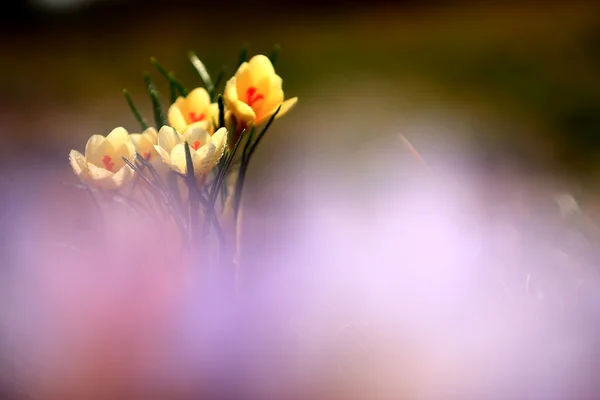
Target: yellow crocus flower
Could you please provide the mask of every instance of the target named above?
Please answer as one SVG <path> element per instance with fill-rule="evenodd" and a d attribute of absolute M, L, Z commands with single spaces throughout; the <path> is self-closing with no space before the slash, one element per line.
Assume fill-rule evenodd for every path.
<path fill-rule="evenodd" d="M 218 114 L 219 112 L 217 103 L 211 103 L 209 93 L 203 88 L 196 88 L 189 93 L 186 97 L 178 97 L 174 104 L 169 108 L 168 115 L 169 124 L 179 132 L 185 132 L 190 126 L 202 126 L 210 133 L 214 132 L 214 125 L 213 120 L 218 122 Z"/>
<path fill-rule="evenodd" d="M 163 126 L 158 133 L 157 145 L 154 146 L 156 150 L 164 162 L 174 171 L 185 175 L 187 172 L 187 166 L 185 154 L 185 142 L 189 143 L 194 170 L 194 174 L 198 181 L 202 182 L 211 169 L 218 163 L 222 156 L 224 151 L 227 139 L 227 129 L 221 128 L 211 136 L 206 129 L 198 125 L 195 125 L 188 128 L 183 134 L 179 134 L 173 127 Z"/>
<path fill-rule="evenodd" d="M 224 93 L 225 103 L 229 111 L 234 117 L 237 123 L 246 126 L 251 124 L 259 125 L 269 119 L 281 104 L 277 119 L 285 114 L 297 103 L 297 97 L 292 98 L 284 101 L 284 93 L 282 89 L 282 79 L 277 75 L 269 58 L 264 55 L 256 55 L 247 62 L 241 64 L 234 77 L 227 82 Z"/>
<path fill-rule="evenodd" d="M 105 137 L 101 135 L 92 135 L 85 146 L 85 156 L 76 150 L 71 150 L 69 157 L 71 165 L 76 175 L 83 181 L 94 187 L 111 190 L 119 189 L 133 177 L 134 171 L 123 161 L 122 156 L 133 162 L 135 154 L 135 148 L 127 131 L 121 127 L 116 128 Z"/>

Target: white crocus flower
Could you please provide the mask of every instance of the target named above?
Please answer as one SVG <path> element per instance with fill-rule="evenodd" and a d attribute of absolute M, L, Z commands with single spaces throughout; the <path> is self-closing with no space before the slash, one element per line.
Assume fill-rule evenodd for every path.
<path fill-rule="evenodd" d="M 211 136 L 206 129 L 200 126 L 191 126 L 182 134 L 180 134 L 172 128 L 167 126 L 163 126 L 158 133 L 157 145 L 154 146 L 156 150 L 162 159 L 171 169 L 180 174 L 185 175 L 187 172 L 187 166 L 185 152 L 185 142 L 189 144 L 192 161 L 194 169 L 194 174 L 198 181 L 202 182 L 210 171 L 218 163 L 222 156 L 227 142 L 227 129 L 221 128 Z"/>
<path fill-rule="evenodd" d="M 133 169 L 124 162 L 122 156 L 130 161 L 134 160 L 135 152 L 135 148 L 127 131 L 123 127 L 118 127 L 105 137 L 101 135 L 92 135 L 85 146 L 85 156 L 76 150 L 71 150 L 69 157 L 71 165 L 76 175 L 84 182 L 93 187 L 111 190 L 119 189 L 133 177 L 134 173 Z"/>

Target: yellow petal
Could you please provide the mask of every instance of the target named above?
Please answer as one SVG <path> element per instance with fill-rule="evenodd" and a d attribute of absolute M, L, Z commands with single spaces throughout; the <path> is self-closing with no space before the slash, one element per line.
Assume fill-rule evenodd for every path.
<path fill-rule="evenodd" d="M 298 100 L 298 98 L 297 97 L 293 97 L 283 102 L 280 110 L 276 117 L 276 119 L 277 119 L 283 116 L 295 106 Z"/>
<path fill-rule="evenodd" d="M 162 147 L 167 153 L 170 153 L 175 145 L 181 142 L 181 138 L 180 134 L 176 132 L 173 128 L 167 126 L 163 126 L 159 131 L 157 140 L 158 146 Z"/>
<path fill-rule="evenodd" d="M 228 109 L 231 109 L 233 106 L 238 100 L 238 96 L 237 92 L 236 83 L 237 81 L 235 77 L 234 77 L 227 81 L 224 92 L 224 100 L 226 105 Z"/>
<path fill-rule="evenodd" d="M 268 114 L 272 110 L 276 109 L 278 105 L 284 101 L 284 93 L 282 89 L 282 82 L 281 78 L 277 75 L 272 75 L 269 80 L 268 85 L 265 96 L 266 97 L 261 110 L 257 110 L 257 114 Z"/>
<path fill-rule="evenodd" d="M 87 161 L 96 164 L 101 163 L 101 159 L 103 155 L 107 153 L 107 149 L 113 147 L 106 140 L 105 136 L 99 135 L 92 135 L 88 140 L 85 147 L 85 157 Z"/>
<path fill-rule="evenodd" d="M 256 115 L 253 109 L 248 105 L 242 101 L 238 101 L 235 106 L 232 110 L 237 120 L 244 123 L 244 124 L 248 124 L 253 123 L 256 118 Z"/>
<path fill-rule="evenodd" d="M 129 133 L 122 127 L 117 127 L 110 132 L 106 137 L 106 139 L 113 147 L 115 149 L 130 141 Z"/>
<path fill-rule="evenodd" d="M 178 131 L 183 131 L 186 129 L 187 125 L 186 121 L 184 117 L 180 108 L 175 104 L 170 106 L 168 112 L 168 116 L 169 124 Z"/>
<path fill-rule="evenodd" d="M 205 109 L 210 105 L 210 97 L 206 89 L 202 88 L 196 88 L 189 93 L 186 99 L 185 105 L 183 108 L 182 112 L 186 113 L 193 112 L 200 112 Z"/>
<path fill-rule="evenodd" d="M 238 97 L 240 93 L 244 93 L 248 87 L 252 85 L 254 80 L 249 66 L 248 62 L 243 62 L 239 67 L 234 77 L 229 81 L 233 81 L 235 83 L 236 95 Z"/>
<path fill-rule="evenodd" d="M 276 74 L 274 68 L 269 58 L 265 55 L 259 54 L 251 58 L 249 62 L 249 69 L 251 72 L 254 82 L 257 82 L 271 75 Z"/>
<path fill-rule="evenodd" d="M 75 174 L 83 179 L 87 178 L 88 170 L 87 163 L 84 156 L 79 152 L 75 150 L 71 150 L 69 154 L 69 160 Z"/>
<path fill-rule="evenodd" d="M 218 124 L 219 120 L 219 110 L 218 103 L 211 103 L 210 106 L 210 119 L 212 123 L 213 127 L 213 129 L 209 129 L 209 132 L 214 132 L 214 129 L 216 129 L 216 124 Z"/>

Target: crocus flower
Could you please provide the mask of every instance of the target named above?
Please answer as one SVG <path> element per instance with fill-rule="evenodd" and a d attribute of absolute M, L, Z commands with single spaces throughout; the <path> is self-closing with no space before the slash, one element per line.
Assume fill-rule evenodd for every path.
<path fill-rule="evenodd" d="M 297 97 L 292 98 L 284 101 L 284 93 L 282 89 L 282 79 L 277 75 L 269 58 L 263 55 L 256 55 L 249 61 L 241 64 L 234 77 L 227 82 L 224 93 L 225 103 L 229 111 L 240 125 L 245 126 L 252 124 L 259 125 L 269 119 L 281 104 L 277 119 L 285 114 L 297 103 Z"/>
<path fill-rule="evenodd" d="M 211 134 L 214 130 L 213 120 L 217 121 L 219 112 L 217 103 L 211 103 L 209 93 L 203 88 L 196 88 L 189 93 L 186 97 L 178 97 L 174 104 L 169 108 L 168 115 L 169 124 L 179 132 L 185 132 L 190 126 L 202 126 Z"/>
<path fill-rule="evenodd" d="M 75 173 L 83 181 L 94 187 L 111 190 L 119 189 L 133 177 L 134 171 L 123 161 L 122 156 L 133 162 L 135 154 L 135 148 L 127 131 L 123 127 L 118 127 L 105 137 L 101 135 L 92 135 L 85 146 L 85 155 L 75 150 L 71 150 L 69 157 L 71 165 Z"/>
<path fill-rule="evenodd" d="M 211 136 L 206 129 L 197 125 L 188 128 L 183 134 L 179 134 L 175 129 L 167 126 L 163 126 L 158 133 L 158 144 L 154 146 L 156 150 L 164 162 L 174 171 L 181 174 L 186 174 L 187 170 L 187 166 L 185 152 L 185 142 L 189 143 L 195 177 L 201 182 L 210 171 L 219 161 L 223 154 L 227 139 L 227 129 L 221 128 Z"/>
<path fill-rule="evenodd" d="M 158 134 L 155 128 L 149 127 L 142 133 L 132 133 L 130 136 L 133 143 L 135 147 L 136 153 L 143 158 L 148 161 L 152 161 L 160 157 L 154 147 L 157 143 Z"/>

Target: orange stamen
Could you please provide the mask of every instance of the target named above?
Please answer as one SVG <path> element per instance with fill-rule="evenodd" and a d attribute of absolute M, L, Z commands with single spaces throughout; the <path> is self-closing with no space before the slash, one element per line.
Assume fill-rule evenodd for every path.
<path fill-rule="evenodd" d="M 193 123 L 198 122 L 204 120 L 206 116 L 205 113 L 202 113 L 198 114 L 194 112 L 190 112 L 189 114 L 189 118 L 192 124 Z"/>
<path fill-rule="evenodd" d="M 147 152 L 143 154 L 143 158 L 148 161 L 151 159 L 151 152 L 149 152 L 151 151 Z"/>
<path fill-rule="evenodd" d="M 112 162 L 112 158 L 108 155 L 104 155 L 102 158 L 102 163 L 104 164 L 104 168 L 107 170 L 112 172 L 112 170 L 114 166 L 114 162 Z"/>
<path fill-rule="evenodd" d="M 246 103 L 252 108 L 253 104 L 260 100 L 264 100 L 264 96 L 261 94 L 257 92 L 257 88 L 253 86 L 252 86 L 247 89 L 246 93 L 247 101 Z"/>
<path fill-rule="evenodd" d="M 200 146 L 200 142 L 197 140 L 195 141 L 194 141 L 192 145 L 189 147 L 191 147 L 196 151 L 198 150 Z"/>

